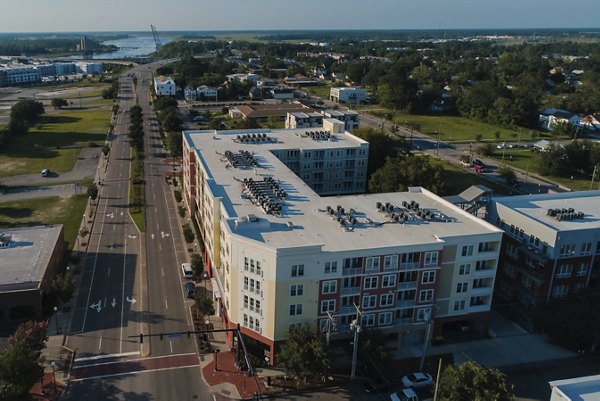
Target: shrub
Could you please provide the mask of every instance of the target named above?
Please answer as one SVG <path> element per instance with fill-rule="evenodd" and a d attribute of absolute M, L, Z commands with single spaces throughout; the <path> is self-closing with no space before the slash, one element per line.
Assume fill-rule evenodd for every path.
<path fill-rule="evenodd" d="M 182 196 L 181 192 L 176 190 L 177 191 L 174 191 L 175 200 L 178 202 L 181 202 L 182 200 Z"/>

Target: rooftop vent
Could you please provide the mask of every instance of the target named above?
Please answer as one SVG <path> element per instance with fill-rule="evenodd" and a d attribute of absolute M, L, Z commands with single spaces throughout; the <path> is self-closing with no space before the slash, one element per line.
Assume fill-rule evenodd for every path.
<path fill-rule="evenodd" d="M 559 221 L 568 221 L 582 219 L 584 218 L 584 213 L 580 211 L 576 212 L 574 208 L 552 208 L 547 210 L 547 215 L 553 217 Z"/>

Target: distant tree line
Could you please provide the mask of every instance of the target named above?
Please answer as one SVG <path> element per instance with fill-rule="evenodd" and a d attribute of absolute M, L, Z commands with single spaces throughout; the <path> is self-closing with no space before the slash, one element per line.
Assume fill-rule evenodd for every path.
<path fill-rule="evenodd" d="M 54 38 L 50 39 L 44 38 L 10 38 L 0 39 L 0 55 L 15 56 L 29 56 L 70 53 L 75 52 L 77 46 L 80 42 L 80 36 L 68 38 Z M 118 47 L 101 45 L 99 41 L 93 38 L 86 36 L 86 52 L 92 53 L 95 52 L 106 52 L 115 51 Z"/>

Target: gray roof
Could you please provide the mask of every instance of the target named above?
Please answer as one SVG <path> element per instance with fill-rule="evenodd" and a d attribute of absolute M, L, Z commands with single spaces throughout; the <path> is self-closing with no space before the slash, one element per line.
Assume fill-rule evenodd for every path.
<path fill-rule="evenodd" d="M 549 383 L 554 392 L 558 392 L 567 397 L 566 399 L 573 401 L 600 401 L 600 375 L 582 377 L 570 379 L 551 381 Z"/>
<path fill-rule="evenodd" d="M 27 227 L 1 230 L 0 233 L 11 239 L 9 248 L 0 248 L 0 292 L 33 289 L 38 287 L 45 274 L 46 269 L 62 230 L 62 225 L 48 226 Z"/>

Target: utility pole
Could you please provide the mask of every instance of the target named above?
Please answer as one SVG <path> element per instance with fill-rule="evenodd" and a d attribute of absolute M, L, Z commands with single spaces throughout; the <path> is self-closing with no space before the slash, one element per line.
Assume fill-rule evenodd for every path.
<path fill-rule="evenodd" d="M 330 343 L 330 339 L 331 331 L 335 331 L 337 330 L 336 326 L 337 326 L 335 319 L 332 313 L 331 312 L 327 312 L 327 318 L 328 316 L 326 331 L 326 343 L 328 347 Z"/>
<path fill-rule="evenodd" d="M 597 164 L 595 167 L 594 165 L 594 169 L 593 172 L 590 186 L 590 190 L 594 189 L 593 188 L 593 185 L 594 181 L 597 168 Z"/>
<path fill-rule="evenodd" d="M 353 349 L 352 361 L 351 376 L 351 380 L 354 380 L 356 376 L 356 370 L 357 356 L 358 348 L 359 334 L 361 330 L 360 321 L 361 321 L 362 313 L 359 307 L 354 303 L 355 310 L 356 308 L 357 315 L 356 319 L 351 322 L 350 327 L 353 332 L 354 332 Z"/>
<path fill-rule="evenodd" d="M 426 355 L 429 343 L 429 340 L 431 332 L 431 327 L 433 323 L 432 316 L 432 310 L 430 309 L 429 311 L 424 314 L 425 319 L 423 319 L 427 322 L 426 326 L 425 337 L 423 347 L 423 351 L 419 367 L 419 371 L 423 371 L 425 360 Z"/>

